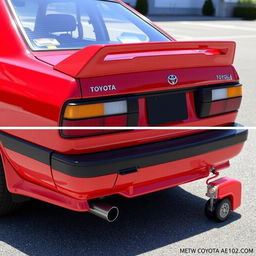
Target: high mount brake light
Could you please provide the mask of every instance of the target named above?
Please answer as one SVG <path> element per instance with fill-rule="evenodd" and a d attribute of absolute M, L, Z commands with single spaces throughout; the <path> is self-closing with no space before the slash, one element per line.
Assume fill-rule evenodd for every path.
<path fill-rule="evenodd" d="M 196 94 L 195 99 L 197 108 L 197 112 L 199 117 L 206 117 L 221 114 L 238 110 L 241 104 L 242 96 L 242 85 L 238 84 L 231 84 L 229 85 L 218 86 L 204 88 L 200 89 L 198 93 Z"/>
<path fill-rule="evenodd" d="M 89 102 L 72 102 L 67 104 L 64 110 L 63 118 L 61 126 L 68 127 L 109 127 L 113 126 L 118 127 L 133 126 L 137 126 L 138 122 L 138 100 L 134 98 L 130 98 L 128 99 L 120 100 Z M 62 129 L 61 133 L 63 137 L 80 137 L 96 135 L 117 132 L 121 132 L 118 130 L 82 130 Z"/>

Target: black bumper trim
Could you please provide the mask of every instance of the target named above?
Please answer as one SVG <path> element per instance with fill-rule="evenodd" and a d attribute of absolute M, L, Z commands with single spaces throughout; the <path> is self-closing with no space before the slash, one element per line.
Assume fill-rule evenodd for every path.
<path fill-rule="evenodd" d="M 127 170 L 147 167 L 183 159 L 210 152 L 245 142 L 248 135 L 248 131 L 242 128 L 238 130 L 232 130 L 232 125 L 230 130 L 214 130 L 200 133 L 180 138 L 125 148 L 88 154 L 76 155 L 66 155 L 57 153 L 50 150 L 7 134 L 0 131 L 0 140 L 4 147 L 26 156 L 50 166 L 55 170 L 73 177 L 84 178 L 89 178 L 118 173 Z"/>
<path fill-rule="evenodd" d="M 35 144 L 26 141 L 7 134 L 2 132 L 0 132 L 0 140 L 2 143 L 4 147 L 21 154 L 48 165 L 50 165 L 51 157 L 51 153 L 54 151 L 39 146 Z"/>
<path fill-rule="evenodd" d="M 165 163 L 175 161 L 218 150 L 245 142 L 248 135 L 248 131 L 241 128 L 243 130 L 214 130 L 179 138 L 153 143 L 108 151 L 79 155 L 65 155 L 57 153 L 52 153 L 52 168 L 55 170 L 70 176 L 81 178 L 90 178 L 119 173 L 122 170 L 133 168 L 142 168 Z"/>

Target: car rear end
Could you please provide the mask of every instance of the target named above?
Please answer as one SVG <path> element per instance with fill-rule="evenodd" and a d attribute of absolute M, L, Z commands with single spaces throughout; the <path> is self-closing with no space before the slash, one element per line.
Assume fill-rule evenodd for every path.
<path fill-rule="evenodd" d="M 11 192 L 50 201 L 46 194 L 51 195 L 51 202 L 76 211 L 88 211 L 90 206 L 84 202 L 118 193 L 126 197 L 133 197 L 182 184 L 207 177 L 213 169 L 220 170 L 229 166 L 229 160 L 240 152 L 247 137 L 247 131 L 242 129 L 235 121 L 242 97 L 242 86 L 233 65 L 235 49 L 235 42 L 178 42 L 161 32 L 162 42 L 151 40 L 145 43 L 143 35 L 123 34 L 117 36 L 120 43 L 103 40 L 96 44 L 92 43 L 83 49 L 71 49 L 66 47 L 72 41 L 68 35 L 59 35 L 59 25 L 50 25 L 49 19 L 58 20 L 57 13 L 51 12 L 45 20 L 55 38 L 37 38 L 36 30 L 30 35 L 24 31 L 37 62 L 42 63 L 53 72 L 67 76 L 79 87 L 80 97 L 66 97 L 59 107 L 59 119 L 55 120 L 56 126 L 60 126 L 60 130 L 33 131 L 8 131 L 0 134 L 7 161 L 13 162 L 16 170 L 21 178 L 40 185 L 50 190 L 39 195 L 30 189 L 31 184 L 21 183 L 18 177 L 9 187 Z M 216 130 L 174 129 L 181 127 L 207 126 L 216 127 Z M 62 203 L 55 201 L 53 191 L 66 196 Z M 114 1 L 95 1 L 102 2 L 107 11 L 111 8 L 107 5 L 122 4 Z M 149 26 L 156 32 L 152 24 L 144 20 L 147 32 Z M 218 129 L 222 126 L 229 126 L 230 130 Z M 77 46 L 81 43 L 79 36 L 75 42 Z M 37 171 L 32 170 L 36 166 L 40 166 Z M 162 129 L 154 131 L 151 127 Z M 102 36 L 106 32 L 98 31 Z M 170 126 L 172 129 L 163 129 Z"/>
<path fill-rule="evenodd" d="M 212 168 L 221 169 L 228 166 L 229 159 L 239 153 L 247 136 L 247 130 L 237 131 L 238 126 L 234 123 L 242 98 L 242 86 L 235 70 L 232 65 L 234 57 L 235 46 L 233 42 L 171 42 L 169 43 L 158 43 L 119 45 L 103 45 L 91 46 L 79 51 L 53 66 L 55 70 L 62 72 L 77 79 L 81 86 L 82 99 L 76 100 L 69 99 L 63 106 L 60 123 L 65 129 L 60 129 L 60 134 L 64 139 L 91 141 L 94 145 L 93 150 L 82 154 L 75 152 L 71 155 L 53 154 L 52 165 L 53 175 L 56 185 L 65 191 L 72 191 L 83 195 L 86 200 L 117 193 L 128 197 L 132 197 L 188 182 L 208 176 Z M 230 131 L 182 130 L 144 131 L 136 130 L 136 127 L 170 127 L 174 128 L 180 126 L 228 126 L 236 128 Z M 41 56 L 44 60 L 51 61 L 48 56 Z M 152 139 L 146 137 L 153 134 L 157 135 Z M 126 146 L 122 143 L 124 139 L 128 140 Z M 103 146 L 106 141 L 110 142 L 107 146 Z M 99 145 L 104 148 L 96 150 Z M 78 129 L 84 126 L 88 129 Z M 84 150 L 88 144 L 82 146 Z"/>

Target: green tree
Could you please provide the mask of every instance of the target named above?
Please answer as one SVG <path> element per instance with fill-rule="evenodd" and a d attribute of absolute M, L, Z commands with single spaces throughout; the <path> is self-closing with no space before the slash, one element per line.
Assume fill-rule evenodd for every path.
<path fill-rule="evenodd" d="M 208 16 L 213 16 L 215 14 L 215 10 L 214 6 L 212 2 L 212 0 L 205 0 L 205 2 L 203 6 L 202 11 L 203 15 Z"/>
<path fill-rule="evenodd" d="M 135 7 L 137 11 L 144 15 L 147 15 L 148 13 L 148 1 L 146 0 L 137 0 L 136 7 Z"/>

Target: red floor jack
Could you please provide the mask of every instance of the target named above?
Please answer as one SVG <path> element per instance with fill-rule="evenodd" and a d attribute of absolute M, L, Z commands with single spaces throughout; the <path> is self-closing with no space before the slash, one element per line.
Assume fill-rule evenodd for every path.
<path fill-rule="evenodd" d="M 241 204 L 241 196 L 242 186 L 240 181 L 227 177 L 220 178 L 211 182 L 209 181 L 219 176 L 219 172 L 214 168 L 212 168 L 211 171 L 215 176 L 210 178 L 206 181 L 207 185 L 207 191 L 206 195 L 210 198 L 207 202 L 205 206 L 205 213 L 208 218 L 214 219 L 220 222 L 226 221 L 229 217 L 232 211 L 238 208 Z"/>

